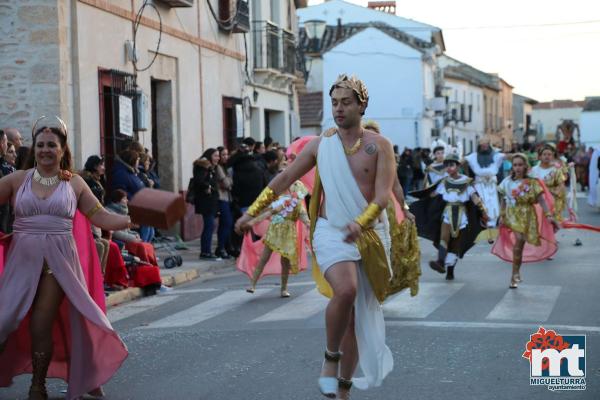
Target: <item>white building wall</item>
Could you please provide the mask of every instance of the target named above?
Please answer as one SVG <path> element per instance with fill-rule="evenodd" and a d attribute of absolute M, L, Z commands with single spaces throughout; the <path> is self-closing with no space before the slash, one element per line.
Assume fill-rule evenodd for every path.
<path fill-rule="evenodd" d="M 341 20 L 342 24 L 355 23 L 359 23 L 382 22 L 421 39 L 428 41 L 432 41 L 432 33 L 440 30 L 436 27 L 416 21 L 387 13 L 370 9 L 359 5 L 353 4 L 340 0 L 331 0 L 317 5 L 300 9 L 297 13 L 301 24 L 308 20 L 323 20 L 327 22 L 327 25 L 337 25 L 339 17 Z"/>
<path fill-rule="evenodd" d="M 422 137 L 423 127 L 422 120 L 424 111 L 423 102 L 424 97 L 423 66 L 420 52 L 394 39 L 374 28 L 368 28 L 336 46 L 323 56 L 323 87 L 324 105 L 322 126 L 324 130 L 335 126 L 332 116 L 331 102 L 328 92 L 329 88 L 341 73 L 356 75 L 365 82 L 369 91 L 370 99 L 364 118 L 376 120 L 380 124 L 382 133 L 394 143 L 400 146 L 416 147 L 418 137 Z"/>
<path fill-rule="evenodd" d="M 582 112 L 582 108 L 578 107 L 574 107 L 572 108 L 565 108 L 543 109 L 534 108 L 532 114 L 532 121 L 541 136 L 540 139 L 545 140 L 552 140 L 556 139 L 556 131 L 558 126 L 563 120 L 568 119 L 573 120 L 575 123 L 579 122 Z"/>
<path fill-rule="evenodd" d="M 587 146 L 600 146 L 600 111 L 586 111 L 581 113 L 580 124 L 581 142 Z"/>
<path fill-rule="evenodd" d="M 465 104 L 465 117 L 468 118 L 468 105 L 472 106 L 471 122 L 451 122 L 442 131 L 442 139 L 451 144 L 453 125 L 454 127 L 454 135 L 457 147 L 461 150 L 462 154 L 468 154 L 477 148 L 477 140 L 485 135 L 484 122 L 483 89 L 464 81 L 446 78 L 445 86 L 451 89 L 449 99 L 449 104 L 455 103 L 458 109 L 456 117 L 460 118 L 460 104 Z"/>

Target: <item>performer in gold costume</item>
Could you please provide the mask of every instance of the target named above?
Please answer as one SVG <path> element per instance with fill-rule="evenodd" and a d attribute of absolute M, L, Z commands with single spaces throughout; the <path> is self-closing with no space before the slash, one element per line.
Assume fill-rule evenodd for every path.
<path fill-rule="evenodd" d="M 304 250 L 304 239 L 301 230 L 302 226 L 297 223 L 299 219 L 307 228 L 310 224 L 303 200 L 307 193 L 306 188 L 300 181 L 296 181 L 290 188 L 288 193 L 271 203 L 271 208 L 283 208 L 271 217 L 271 221 L 263 240 L 264 248 L 257 263 L 252 262 L 247 254 L 243 254 L 239 259 L 244 261 L 246 256 L 253 266 L 248 269 L 244 268 L 243 272 L 249 273 L 251 277 L 251 287 L 246 290 L 250 293 L 254 293 L 258 281 L 261 276 L 266 265 L 274 252 L 280 254 L 281 264 L 281 298 L 291 297 L 287 287 L 289 273 L 295 274 L 299 272 L 300 258 L 306 259 L 305 255 L 301 254 Z M 242 252 L 246 252 L 246 246 L 242 245 Z M 244 240 L 252 240 L 248 235 Z M 302 268 L 306 268 L 305 261 Z"/>
<path fill-rule="evenodd" d="M 498 189 L 501 196 L 501 211 L 499 236 L 491 252 L 504 260 L 512 263 L 512 273 L 509 287 L 515 289 L 521 280 L 520 269 L 523 262 L 534 262 L 544 260 L 556 253 L 556 242 L 553 231 L 558 228 L 558 224 L 555 220 L 548 205 L 549 193 L 544 192 L 544 188 L 539 180 L 528 176 L 529 165 L 526 155 L 517 153 L 512 158 L 512 173 L 502 181 Z"/>
<path fill-rule="evenodd" d="M 538 154 L 540 161 L 537 165 L 532 168 L 530 172 L 531 177 L 543 180 L 552 195 L 554 199 L 554 217 L 559 222 L 563 222 L 563 213 L 566 207 L 566 190 L 565 181 L 567 180 L 568 168 L 558 157 L 555 147 L 550 144 L 545 144 L 539 149 Z"/>

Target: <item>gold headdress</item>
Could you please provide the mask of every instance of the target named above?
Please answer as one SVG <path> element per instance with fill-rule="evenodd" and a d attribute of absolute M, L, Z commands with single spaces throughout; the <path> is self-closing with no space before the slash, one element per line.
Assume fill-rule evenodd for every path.
<path fill-rule="evenodd" d="M 66 137 L 68 133 L 67 124 L 59 117 L 58 116 L 54 116 L 59 125 L 59 127 L 63 132 Z M 43 116 L 42 116 L 36 120 L 32 128 L 32 138 L 34 138 L 38 124 L 43 120 L 48 119 L 52 119 L 51 117 Z"/>
<path fill-rule="evenodd" d="M 521 158 L 524 162 L 527 169 L 531 168 L 530 167 L 530 165 L 529 160 L 527 155 L 523 153 L 514 153 L 511 158 L 511 163 L 514 158 Z"/>
<path fill-rule="evenodd" d="M 363 123 L 363 128 L 367 130 L 374 131 L 372 132 L 380 133 L 380 126 L 377 121 L 372 120 L 368 120 Z"/>
<path fill-rule="evenodd" d="M 355 93 L 357 97 L 359 102 L 364 104 L 368 104 L 369 97 L 367 88 L 363 81 L 359 79 L 355 76 L 350 77 L 345 74 L 341 74 L 330 88 L 329 95 L 331 95 L 334 89 L 338 88 L 342 88 L 351 89 Z"/>

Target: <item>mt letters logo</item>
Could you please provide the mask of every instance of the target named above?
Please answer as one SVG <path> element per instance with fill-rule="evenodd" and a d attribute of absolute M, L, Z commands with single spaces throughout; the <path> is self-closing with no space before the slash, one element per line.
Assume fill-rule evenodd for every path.
<path fill-rule="evenodd" d="M 559 335 L 553 330 L 546 330 L 541 326 L 536 333 L 530 335 L 530 340 L 526 344 L 526 350 L 521 357 L 528 359 L 530 363 L 530 385 L 540 385 L 547 386 L 549 390 L 586 390 L 586 364 L 585 360 L 586 348 L 586 335 Z"/>

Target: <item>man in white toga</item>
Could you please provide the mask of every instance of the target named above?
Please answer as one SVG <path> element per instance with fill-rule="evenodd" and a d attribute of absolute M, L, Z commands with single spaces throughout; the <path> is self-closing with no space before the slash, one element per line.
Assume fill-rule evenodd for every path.
<path fill-rule="evenodd" d="M 393 357 L 385 342 L 385 326 L 381 304 L 391 277 L 390 258 L 391 239 L 386 211 L 395 177 L 395 163 L 392 145 L 383 136 L 361 127 L 361 119 L 368 104 L 368 93 L 363 81 L 342 74 L 330 89 L 333 116 L 338 129 L 332 129 L 308 143 L 293 163 L 273 180 L 244 215 L 236 223 L 236 230 L 248 229 L 248 222 L 294 182 L 316 165 L 315 190 L 311 198 L 311 238 L 317 265 L 313 264 L 319 289 L 331 297 L 326 312 L 327 348 L 318 384 L 321 392 L 325 397 L 347 399 L 352 384 L 361 389 L 381 385 L 383 378 L 393 369 Z M 363 376 L 352 379 L 358 364 Z M 320 283 L 320 273 L 325 277 Z"/>

